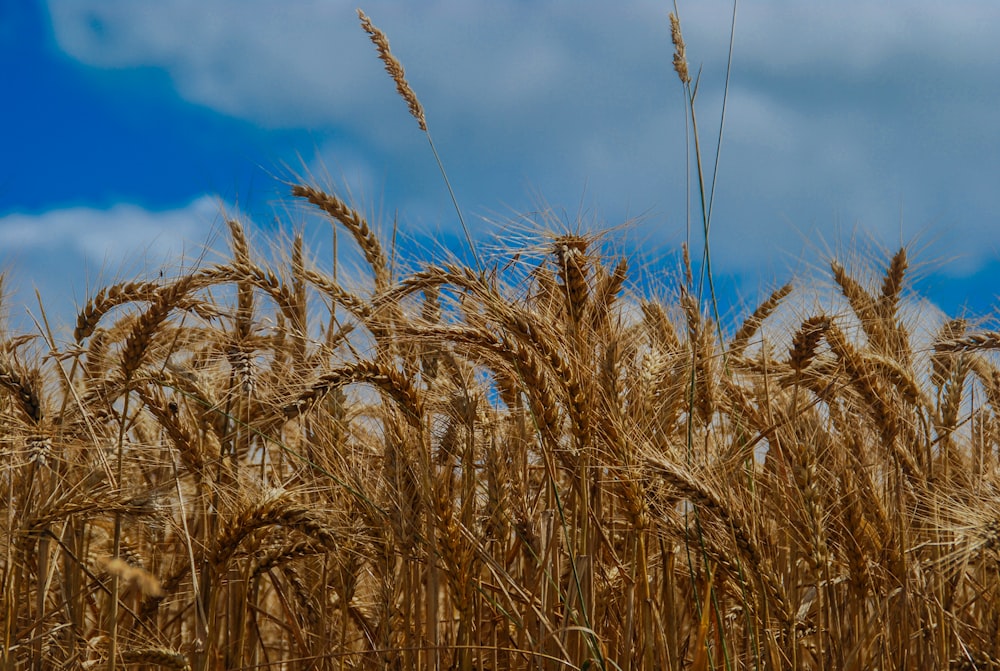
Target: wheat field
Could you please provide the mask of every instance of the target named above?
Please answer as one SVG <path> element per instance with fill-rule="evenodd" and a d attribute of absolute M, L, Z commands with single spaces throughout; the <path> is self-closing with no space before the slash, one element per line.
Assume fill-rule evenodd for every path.
<path fill-rule="evenodd" d="M 3 669 L 623 669 L 1000 669 L 1000 368 L 994 358 L 1000 336 L 965 319 L 945 320 L 928 344 L 916 345 L 907 311 L 908 251 L 893 253 L 877 275 L 849 273 L 842 258 L 829 264 L 844 310 L 809 310 L 810 290 L 783 285 L 732 328 L 724 327 L 699 290 L 689 263 L 653 293 L 601 234 L 541 231 L 523 246 L 465 264 L 434 258 L 400 260 L 361 213 L 327 188 L 302 182 L 289 195 L 324 216 L 362 252 L 366 276 L 346 279 L 316 266 L 298 235 L 282 262 L 254 247 L 241 221 L 229 220 L 229 258 L 166 279 L 117 283 L 99 290 L 80 308 L 72 335 L 3 333 L 0 339 L 0 483 L 5 504 L 0 532 L 0 621 Z M 423 132 L 424 114 L 380 31 L 361 18 Z M 674 37 L 680 82 L 690 85 L 678 23 Z"/>

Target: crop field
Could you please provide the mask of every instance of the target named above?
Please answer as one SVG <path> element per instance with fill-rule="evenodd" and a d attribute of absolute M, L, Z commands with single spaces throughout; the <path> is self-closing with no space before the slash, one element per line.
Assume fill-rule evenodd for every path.
<path fill-rule="evenodd" d="M 693 669 L 1000 669 L 1000 454 L 1000 334 L 965 318 L 947 319 L 925 343 L 915 340 L 905 247 L 871 273 L 850 271 L 850 259 L 830 259 L 828 278 L 843 309 L 817 310 L 809 289 L 784 284 L 732 326 L 721 324 L 710 292 L 684 251 L 677 273 L 650 290 L 628 258 L 612 252 L 612 234 L 540 230 L 522 246 L 490 254 L 473 246 L 470 264 L 446 258 L 404 258 L 361 212 L 325 185 L 290 184 L 289 199 L 327 219 L 367 265 L 357 277 L 319 265 L 296 235 L 281 255 L 229 220 L 229 257 L 167 278 L 116 283 L 97 290 L 79 310 L 73 331 L 0 334 L 0 668 L 5 669 L 477 669 Z M 423 110 L 382 34 L 362 14 L 362 23 L 424 132 Z M 679 22 L 674 21 L 675 66 L 682 86 L 691 87 Z"/>

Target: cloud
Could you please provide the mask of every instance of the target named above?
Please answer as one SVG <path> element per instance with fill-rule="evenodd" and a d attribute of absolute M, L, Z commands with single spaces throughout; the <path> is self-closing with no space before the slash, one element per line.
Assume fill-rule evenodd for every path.
<path fill-rule="evenodd" d="M 342 0 L 309 0 L 281 5 L 264 0 L 167 0 L 157 3 L 135 3 L 128 0 L 48 0 L 56 41 L 69 55 L 95 67 L 116 68 L 151 66 L 169 71 L 182 94 L 193 101 L 254 120 L 270 112 L 274 122 L 312 124 L 316 118 L 370 104 L 366 93 L 386 89 L 370 44 L 358 25 L 353 3 Z M 626 8 L 590 3 L 539 2 L 526 5 L 440 1 L 410 5 L 374 0 L 367 11 L 385 31 L 411 76 L 435 95 L 450 95 L 448 109 L 492 108 L 505 112 L 540 99 L 557 97 L 569 82 L 607 83 L 663 71 L 662 56 L 670 50 L 664 3 L 642 1 Z M 917 58 L 949 70 L 970 62 L 998 64 L 992 29 L 1000 18 L 1000 6 L 985 0 L 962 3 L 961 8 L 928 1 L 910 2 L 906 10 L 857 0 L 822 6 L 806 5 L 796 0 L 772 0 L 741 7 L 737 23 L 737 67 L 743 71 L 760 70 L 782 75 L 803 74 L 814 78 L 876 75 L 903 59 Z M 680 8 L 692 65 L 716 69 L 725 63 L 730 1 L 708 0 Z M 620 68 L 631 60 L 631 70 Z"/>
<path fill-rule="evenodd" d="M 859 225 L 887 244 L 898 241 L 902 209 L 904 238 L 961 228 L 967 235 L 943 235 L 937 253 L 964 256 L 966 269 L 980 267 L 1000 245 L 997 192 L 988 179 L 1000 171 L 1000 128 L 992 121 L 1000 104 L 1000 57 L 993 34 L 1000 21 L 1000 5 L 982 0 L 953 5 L 917 0 L 902 8 L 853 0 L 833 5 L 807 5 L 795 0 L 772 0 L 739 6 L 734 69 L 713 223 L 720 263 L 744 272 L 821 235 L 828 240 Z M 473 3 L 445 0 L 417 4 L 372 0 L 365 10 L 388 35 L 427 111 L 429 124 L 464 207 L 475 215 L 530 207 L 533 188 L 554 204 L 574 210 L 582 195 L 595 200 L 612 224 L 638 212 L 649 212 L 654 225 L 674 239 L 684 227 L 684 124 L 679 87 L 670 68 L 671 48 L 664 3 L 649 0 L 623 7 L 606 3 Z M 263 0 L 169 1 L 142 4 L 127 0 L 49 0 L 57 45 L 83 63 L 102 68 L 156 67 L 168 72 L 183 99 L 268 127 L 301 127 L 332 131 L 319 159 L 333 165 L 364 155 L 368 174 L 386 182 L 389 207 L 427 219 L 449 218 L 450 205 L 424 143 L 357 23 L 352 2 L 329 0 L 277 4 Z M 702 69 L 698 112 L 709 175 L 721 104 L 731 4 L 720 0 L 681 4 L 681 18 L 693 70 Z"/>
<path fill-rule="evenodd" d="M 67 208 L 34 215 L 14 213 L 0 218 L 0 246 L 12 254 L 33 253 L 46 254 L 60 249 L 79 255 L 91 264 L 141 256 L 152 259 L 177 259 L 194 240 L 205 238 L 213 224 L 219 223 L 220 203 L 214 197 L 204 196 L 180 209 L 154 213 L 132 204 L 121 203 L 104 210 L 82 207 Z"/>
<path fill-rule="evenodd" d="M 193 262 L 207 246 L 219 241 L 222 206 L 216 198 L 204 196 L 179 209 L 157 212 L 125 203 L 101 210 L 84 207 L 67 208 L 35 214 L 13 213 L 0 218 L 0 248 L 4 249 L 3 268 L 8 274 L 5 290 L 13 286 L 13 292 L 4 304 L 15 323 L 25 324 L 23 308 L 38 305 L 33 294 L 37 287 L 47 311 L 69 324 L 77 306 L 104 284 L 140 276 L 157 277 L 161 271 L 170 277 L 184 261 Z M 210 253 L 207 260 L 214 261 L 218 258 Z"/>

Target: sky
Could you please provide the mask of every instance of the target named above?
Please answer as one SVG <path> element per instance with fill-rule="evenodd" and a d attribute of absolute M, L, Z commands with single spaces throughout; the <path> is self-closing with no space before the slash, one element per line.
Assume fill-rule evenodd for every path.
<path fill-rule="evenodd" d="M 330 255 L 330 227 L 289 196 L 289 183 L 304 177 L 354 203 L 387 238 L 397 229 L 400 253 L 433 262 L 464 251 L 458 218 L 426 138 L 410 115 L 357 21 L 356 4 L 333 0 L 212 0 L 48 0 L 0 0 L 0 265 L 7 270 L 5 311 L 17 325 L 38 316 L 37 290 L 52 321 L 72 325 L 76 308 L 105 283 L 178 271 L 224 247 L 224 218 L 238 215 L 259 245 L 301 230 L 319 264 Z M 914 265 L 914 289 L 948 314 L 993 315 L 1000 287 L 1000 59 L 1000 5 L 993 0 L 809 3 L 798 0 L 759 0 L 739 4 L 710 235 L 713 272 L 725 303 L 747 308 L 790 278 L 822 276 L 826 258 L 855 254 L 876 265 L 905 243 Z M 645 277 L 667 276 L 688 233 L 685 97 L 672 67 L 667 1 L 605 2 L 445 0 L 411 3 L 372 0 L 362 7 L 388 38 L 426 112 L 429 130 L 477 245 L 484 253 L 543 229 L 612 231 L 607 238 L 614 251 L 631 254 Z M 707 173 L 712 172 L 719 133 L 733 5 L 719 0 L 678 1 L 691 70 L 700 76 L 695 108 Z M 697 258 L 703 245 L 696 223 L 691 242 Z"/>

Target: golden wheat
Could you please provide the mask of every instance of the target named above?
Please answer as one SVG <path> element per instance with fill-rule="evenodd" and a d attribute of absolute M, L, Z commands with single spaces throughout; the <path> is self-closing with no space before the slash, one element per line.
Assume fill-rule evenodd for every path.
<path fill-rule="evenodd" d="M 784 303 L 802 307 L 816 298 L 805 289 L 780 286 L 741 321 L 720 324 L 698 297 L 688 251 L 671 300 L 633 284 L 632 258 L 610 255 L 597 236 L 553 233 L 475 268 L 431 258 L 389 260 L 375 227 L 344 201 L 314 187 L 295 184 L 291 194 L 347 229 L 368 263 L 372 291 L 347 291 L 344 279 L 310 266 L 304 237 L 296 235 L 283 262 L 265 262 L 238 220 L 229 220 L 230 260 L 158 282 L 124 282 L 99 290 L 79 309 L 69 344 L 4 333 L 0 343 L 0 487 L 5 491 L 0 543 L 0 668 L 353 669 L 796 669 L 997 668 L 1000 657 L 1000 372 L 997 331 L 972 331 L 964 318 L 944 322 L 925 352 L 915 349 L 902 315 L 909 258 L 901 248 L 873 290 L 836 260 L 829 269 L 847 304 L 845 314 L 803 314 L 787 331 L 767 324 Z M 382 33 L 358 14 L 422 130 L 424 115 Z M 670 15 L 675 70 L 685 85 L 691 82 L 679 20 Z M 525 273 L 515 260 L 541 250 L 541 260 Z"/>

